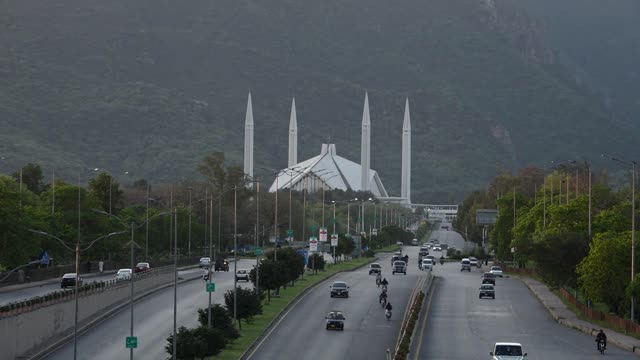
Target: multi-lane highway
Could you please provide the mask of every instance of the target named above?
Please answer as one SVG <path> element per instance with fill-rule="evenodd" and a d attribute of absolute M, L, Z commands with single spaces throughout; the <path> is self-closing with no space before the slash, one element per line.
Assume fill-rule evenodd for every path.
<path fill-rule="evenodd" d="M 165 352 L 166 338 L 171 334 L 173 327 L 173 288 L 171 287 L 136 303 L 134 310 L 134 333 L 138 338 L 138 347 L 134 353 L 136 359 L 166 359 L 169 355 Z M 118 313 L 80 336 L 78 343 L 78 359 L 97 360 L 125 359 L 129 357 L 129 351 L 125 347 L 125 337 L 129 335 L 130 323 L 130 314 L 128 309 Z M 178 326 L 197 327 L 197 309 L 206 307 L 208 303 L 208 296 L 205 290 L 205 284 L 203 280 L 195 280 L 178 285 L 177 320 Z M 228 290 L 233 288 L 233 264 L 228 272 L 215 272 L 213 280 L 216 284 L 216 290 L 213 294 L 213 303 L 224 303 L 223 295 Z M 62 348 L 45 358 L 67 360 L 73 358 L 73 343 L 67 343 Z M 250 269 L 256 260 L 239 260 L 238 268 Z M 247 284 L 242 281 L 239 285 L 252 287 L 251 283 Z"/>
<path fill-rule="evenodd" d="M 390 269 L 390 255 L 382 256 L 379 262 L 383 267 L 383 274 L 389 282 L 389 299 L 393 307 L 393 315 L 390 321 L 385 318 L 383 309 L 378 302 L 380 290 L 375 284 L 375 277 L 368 275 L 368 269 L 364 268 L 351 272 L 342 273 L 329 280 L 322 283 L 308 293 L 290 310 L 264 339 L 251 355 L 249 359 L 380 359 L 384 358 L 386 349 L 394 350 L 403 316 L 410 294 L 417 282 L 419 276 L 426 276 L 415 266 L 419 247 L 404 247 L 405 252 L 409 255 L 409 265 L 407 275 L 392 275 Z M 346 318 L 344 331 L 326 331 L 325 326 L 325 315 L 332 310 L 341 310 Z M 346 281 L 350 288 L 349 298 L 330 298 L 329 286 L 336 280 Z"/>
<path fill-rule="evenodd" d="M 4 291 L 0 292 L 0 305 L 13 302 L 17 302 L 29 299 L 37 296 L 41 296 L 54 291 L 60 290 L 59 278 L 58 281 L 45 284 L 38 286 L 29 287 L 18 289 L 11 291 Z M 100 275 L 84 278 L 84 284 L 103 281 L 114 280 L 116 276 L 114 272 L 110 274 Z M 197 269 L 190 269 L 178 272 L 180 276 L 188 275 L 201 270 Z"/>
<path fill-rule="evenodd" d="M 461 272 L 458 263 L 448 263 L 443 266 L 436 266 L 434 272 L 437 276 L 428 315 L 424 323 L 418 323 L 416 340 L 418 351 L 411 354 L 410 359 L 449 360 L 487 359 L 494 343 L 500 341 L 521 342 L 530 359 L 594 359 L 602 357 L 596 350 L 594 338 L 556 323 L 548 313 L 521 281 L 516 278 L 497 278 L 496 283 L 496 300 L 478 298 L 478 289 L 481 283 L 481 272 L 475 269 L 471 272 Z M 606 358 L 631 359 L 635 358 L 632 354 L 609 344 Z M 442 236 L 438 232 L 433 237 Z M 449 235 L 450 240 L 457 235 Z"/>

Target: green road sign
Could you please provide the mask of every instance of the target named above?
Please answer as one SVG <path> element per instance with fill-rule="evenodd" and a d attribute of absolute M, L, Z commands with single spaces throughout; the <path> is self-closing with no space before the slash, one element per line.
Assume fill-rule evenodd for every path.
<path fill-rule="evenodd" d="M 331 218 L 331 222 L 332 224 L 336 224 L 337 223 L 337 219 L 334 217 L 335 218 Z"/>
<path fill-rule="evenodd" d="M 294 230 L 292 229 L 288 229 L 287 232 L 287 236 L 289 237 L 293 237 L 294 233 Z"/>
<path fill-rule="evenodd" d="M 254 254 L 255 256 L 259 256 L 263 254 L 263 249 L 259 247 L 256 247 L 254 250 Z"/>
<path fill-rule="evenodd" d="M 137 348 L 137 337 L 133 336 L 127 336 L 126 339 L 126 348 L 134 349 Z"/>
<path fill-rule="evenodd" d="M 314 234 L 318 229 L 318 227 L 316 225 L 312 225 L 311 228 L 311 230 Z"/>
<path fill-rule="evenodd" d="M 209 292 L 215 292 L 215 283 L 206 283 L 206 291 Z"/>

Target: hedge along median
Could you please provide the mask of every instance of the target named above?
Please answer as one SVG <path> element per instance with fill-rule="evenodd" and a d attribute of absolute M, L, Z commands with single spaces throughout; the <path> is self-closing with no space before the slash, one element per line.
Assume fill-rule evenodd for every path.
<path fill-rule="evenodd" d="M 280 297 L 276 298 L 272 297 L 270 302 L 263 301 L 262 314 L 255 316 L 250 323 L 243 324 L 241 332 L 241 337 L 228 344 L 223 351 L 214 357 L 206 358 L 211 359 L 235 360 L 242 358 L 252 347 L 277 319 L 280 314 L 295 300 L 300 296 L 308 289 L 319 283 L 340 272 L 354 270 L 375 260 L 375 258 L 358 258 L 347 261 L 340 262 L 327 268 L 327 270 L 316 274 L 308 273 L 304 274 L 304 279 L 297 280 L 294 286 L 290 286 L 280 289 Z"/>

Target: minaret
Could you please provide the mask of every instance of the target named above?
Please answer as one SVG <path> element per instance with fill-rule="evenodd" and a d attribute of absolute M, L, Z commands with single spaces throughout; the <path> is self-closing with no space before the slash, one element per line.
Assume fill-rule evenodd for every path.
<path fill-rule="evenodd" d="M 249 93 L 246 111 L 245 122 L 245 128 L 244 151 L 244 173 L 252 179 L 253 177 L 253 159 L 254 137 L 254 126 L 252 106 L 251 93 Z"/>
<path fill-rule="evenodd" d="M 290 116 L 289 133 L 289 142 L 288 163 L 288 167 L 292 167 L 297 164 L 297 132 L 298 134 L 297 125 L 297 118 L 296 113 L 295 98 L 293 98 L 292 103 Z"/>
<path fill-rule="evenodd" d="M 402 134 L 402 159 L 401 182 L 401 197 L 405 199 L 411 204 L 410 196 L 411 192 L 411 132 L 410 115 L 408 97 L 405 104 L 404 118 Z"/>
<path fill-rule="evenodd" d="M 361 191 L 370 191 L 369 180 L 370 158 L 370 138 L 371 134 L 370 129 L 371 125 L 370 120 L 370 116 L 368 98 L 368 93 L 365 93 L 364 107 L 363 111 L 362 122 L 361 149 Z"/>

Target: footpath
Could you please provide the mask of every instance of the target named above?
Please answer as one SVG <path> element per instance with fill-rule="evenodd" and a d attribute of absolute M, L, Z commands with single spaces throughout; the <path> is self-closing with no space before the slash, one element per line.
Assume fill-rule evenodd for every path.
<path fill-rule="evenodd" d="M 512 275 L 521 279 L 530 290 L 538 299 L 558 323 L 563 325 L 583 332 L 595 337 L 600 328 L 606 332 L 608 342 L 616 345 L 640 357 L 640 340 L 586 321 L 579 319 L 576 314 L 567 307 L 558 296 L 551 291 L 544 283 L 526 276 Z"/>

